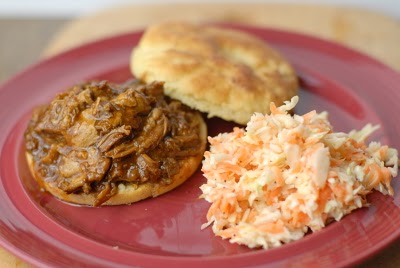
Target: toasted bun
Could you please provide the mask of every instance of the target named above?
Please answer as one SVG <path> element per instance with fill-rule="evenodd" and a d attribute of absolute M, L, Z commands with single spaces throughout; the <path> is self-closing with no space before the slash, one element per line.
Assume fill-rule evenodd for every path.
<path fill-rule="evenodd" d="M 298 82 L 296 74 L 291 65 L 275 50 L 266 44 L 266 42 L 248 34 L 230 29 L 181 23 L 164 23 L 149 27 L 142 37 L 137 47 L 134 48 L 131 58 L 131 71 L 138 78 L 147 83 L 158 80 L 164 82 L 165 94 L 181 101 L 191 107 L 207 113 L 209 117 L 215 116 L 242 124 L 246 124 L 254 112 L 260 112 L 265 113 L 269 111 L 270 102 L 280 105 L 285 101 L 297 94 Z"/>
<path fill-rule="evenodd" d="M 192 174 L 196 171 L 202 160 L 206 145 L 207 133 L 207 128 L 205 123 L 200 114 L 198 114 L 200 125 L 201 149 L 199 155 L 187 158 L 179 161 L 180 171 L 171 178 L 172 183 L 167 185 L 155 183 L 144 183 L 137 186 L 132 184 L 118 185 L 118 193 L 100 205 L 114 205 L 129 204 L 151 197 L 156 197 L 172 190 L 177 187 L 190 178 Z M 26 157 L 31 173 L 42 188 L 61 200 L 71 203 L 83 205 L 93 205 L 96 200 L 95 194 L 74 194 L 76 193 L 68 194 L 54 186 L 49 182 L 44 181 L 35 170 L 35 166 L 32 155 L 26 151 Z"/>

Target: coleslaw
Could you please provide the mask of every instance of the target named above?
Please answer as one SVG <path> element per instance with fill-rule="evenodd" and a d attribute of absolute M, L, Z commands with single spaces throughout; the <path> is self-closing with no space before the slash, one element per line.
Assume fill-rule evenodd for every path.
<path fill-rule="evenodd" d="M 205 152 L 202 170 L 208 181 L 200 187 L 202 193 L 201 197 L 211 203 L 207 216 L 207 222 L 202 225 L 203 229 L 211 225 L 214 234 L 235 243 L 244 244 L 251 248 L 260 247 L 268 249 L 302 238 L 309 230 L 316 232 L 332 221 L 338 221 L 344 216 L 354 210 L 368 205 L 366 196 L 375 189 L 383 194 L 393 195 L 392 178 L 397 176 L 398 168 L 398 155 L 397 150 L 373 141 L 367 145 L 364 141 L 379 127 L 368 124 L 361 130 L 348 133 L 334 132 L 326 112 L 319 113 L 312 111 L 303 115 L 291 115 L 287 112 L 292 110 L 300 99 L 296 96 L 278 108 L 272 102 L 269 116 L 258 113 L 253 115 L 245 128 L 234 128 L 232 133 L 222 133 L 215 137 L 209 137 L 210 149 Z"/>

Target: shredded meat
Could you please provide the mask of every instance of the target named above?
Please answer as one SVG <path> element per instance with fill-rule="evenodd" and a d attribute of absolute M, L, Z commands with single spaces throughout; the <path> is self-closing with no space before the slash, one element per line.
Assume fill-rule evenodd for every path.
<path fill-rule="evenodd" d="M 95 193 L 97 197 L 96 205 L 100 205 L 118 192 L 118 183 L 157 183 L 166 184 L 171 183 L 171 177 L 179 171 L 179 160 L 198 154 L 201 147 L 199 135 L 199 124 L 194 111 L 178 101 L 169 99 L 163 95 L 163 83 L 157 82 L 145 85 L 136 80 L 132 80 L 122 85 L 111 84 L 105 81 L 88 83 L 76 86 L 56 96 L 50 104 L 36 109 L 25 133 L 26 149 L 33 156 L 35 167 L 43 181 L 51 183 L 67 194 L 72 193 L 84 194 Z"/>

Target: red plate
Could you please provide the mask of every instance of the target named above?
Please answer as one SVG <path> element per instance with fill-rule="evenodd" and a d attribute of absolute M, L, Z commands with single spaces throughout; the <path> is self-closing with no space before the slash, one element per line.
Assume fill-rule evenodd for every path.
<path fill-rule="evenodd" d="M 357 211 L 319 232 L 307 236 L 299 241 L 272 250 L 250 250 L 243 246 L 234 245 L 213 235 L 210 229 L 200 230 L 209 204 L 198 198 L 200 192 L 199 187 L 205 180 L 200 171 L 179 188 L 155 199 L 150 199 L 127 206 L 93 208 L 72 206 L 59 201 L 47 194 L 39 191 L 28 170 L 23 151 L 23 133 L 33 107 L 48 101 L 57 93 L 76 83 L 91 79 L 105 79 L 115 82 L 121 82 L 131 77 L 128 66 L 131 50 L 142 34 L 138 32 L 115 37 L 80 47 L 35 65 L 7 82 L 0 89 L 0 120 L 1 124 L 0 145 L 0 244 L 23 259 L 37 266 L 82 267 L 130 267 L 135 266 L 158 267 L 228 267 L 278 265 L 287 266 L 291 264 L 309 267 L 345 266 L 356 264 L 369 257 L 400 237 L 400 182 L 397 177 L 392 184 L 397 195 L 393 198 L 376 193 L 370 196 L 371 206 Z M 372 138 L 400 149 L 400 125 L 397 118 L 400 113 L 400 75 L 382 64 L 366 56 L 341 46 L 307 36 L 274 30 L 237 26 L 229 26 L 254 34 L 267 41 L 282 52 L 294 65 L 301 78 L 302 86 L 299 105 L 296 112 L 300 114 L 314 109 L 318 111 L 327 110 L 336 132 L 359 128 L 369 122 L 380 124 L 381 128 Z M 221 120 L 208 120 L 209 134 L 214 135 L 221 131 L 231 131 L 232 125 Z"/>

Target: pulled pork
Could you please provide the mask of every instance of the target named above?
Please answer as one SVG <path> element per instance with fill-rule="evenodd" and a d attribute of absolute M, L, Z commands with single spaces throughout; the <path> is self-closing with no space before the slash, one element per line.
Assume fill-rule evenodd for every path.
<path fill-rule="evenodd" d="M 132 183 L 138 185 L 142 183 L 156 183 L 167 184 L 171 183 L 171 177 L 179 171 L 179 160 L 201 153 L 201 143 L 198 130 L 200 122 L 195 117 L 195 112 L 180 102 L 163 96 L 163 83 L 155 82 L 146 86 L 135 79 L 122 85 L 114 85 L 105 81 L 88 83 L 75 86 L 63 93 L 57 95 L 50 104 L 36 109 L 25 133 L 26 149 L 33 157 L 36 171 L 43 180 L 51 183 L 66 193 L 95 193 L 97 198 L 95 205 L 100 205 L 118 192 L 118 183 Z"/>

